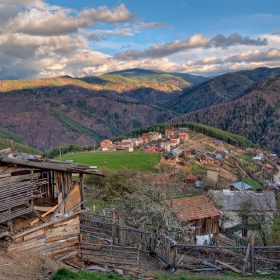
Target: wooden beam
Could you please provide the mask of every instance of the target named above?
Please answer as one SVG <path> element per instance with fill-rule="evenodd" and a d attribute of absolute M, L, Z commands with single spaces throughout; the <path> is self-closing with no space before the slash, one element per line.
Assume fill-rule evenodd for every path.
<path fill-rule="evenodd" d="M 83 179 L 83 175 L 81 172 L 79 175 L 80 180 L 80 184 L 81 198 L 82 201 L 85 199 L 84 194 Z M 83 210 L 85 208 L 83 203 L 81 207 Z"/>
<path fill-rule="evenodd" d="M 26 166 L 35 168 L 52 170 L 69 172 L 78 173 L 90 174 L 103 175 L 94 169 L 92 170 L 87 166 L 80 167 L 79 165 L 75 164 L 68 164 L 64 162 L 51 162 L 40 160 L 42 161 L 29 160 L 25 160 L 16 158 L 12 158 L 4 157 L 5 158 L 0 158 L 0 162 L 4 163 L 8 163 L 15 164 L 22 166 Z"/>
<path fill-rule="evenodd" d="M 62 202 L 58 207 L 52 216 L 51 219 L 53 219 L 57 213 L 65 203 L 68 198 L 73 191 L 74 191 L 77 184 L 79 183 L 80 179 L 81 178 L 78 178 L 71 189 L 70 190 L 65 197 Z"/>
<path fill-rule="evenodd" d="M 46 212 L 52 209 L 54 207 L 48 206 L 50 207 L 38 206 L 34 206 L 34 210 L 44 212 Z"/>
<path fill-rule="evenodd" d="M 53 212 L 57 209 L 58 205 L 55 205 L 55 206 L 50 209 L 50 210 L 45 213 L 41 215 L 41 217 L 45 217 L 46 216 L 52 212 Z M 31 224 L 29 225 L 33 225 L 39 221 L 39 218 L 37 218 L 29 223 Z"/>
<path fill-rule="evenodd" d="M 32 174 L 22 175 L 16 176 L 12 176 L 0 179 L 0 186 L 3 185 L 13 183 L 24 181 L 26 181 L 34 179 L 39 179 L 41 175 L 40 173 L 36 173 Z"/>
<path fill-rule="evenodd" d="M 20 233 L 16 234 L 12 237 L 13 239 L 14 240 L 29 233 L 33 232 L 37 230 L 48 226 L 71 218 L 85 212 L 87 210 L 79 210 L 81 211 L 74 212 L 67 217 L 63 218 L 61 218 L 58 220 L 53 220 L 51 221 L 38 226 Z"/>

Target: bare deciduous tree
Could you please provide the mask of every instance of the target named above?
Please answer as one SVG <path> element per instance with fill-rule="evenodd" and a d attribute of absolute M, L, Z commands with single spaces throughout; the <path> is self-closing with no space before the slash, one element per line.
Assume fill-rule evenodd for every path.
<path fill-rule="evenodd" d="M 126 223 L 137 227 L 138 228 L 147 229 L 159 233 L 165 234 L 175 239 L 179 239 L 185 234 L 193 234 L 195 228 L 191 224 L 183 225 L 177 219 L 175 214 L 172 210 L 170 201 L 174 196 L 177 190 L 174 182 L 162 182 L 162 177 L 157 178 L 154 180 L 139 173 L 138 175 L 131 179 L 131 183 L 133 186 L 133 191 L 119 196 L 116 194 L 114 201 L 117 209 L 119 209 Z"/>

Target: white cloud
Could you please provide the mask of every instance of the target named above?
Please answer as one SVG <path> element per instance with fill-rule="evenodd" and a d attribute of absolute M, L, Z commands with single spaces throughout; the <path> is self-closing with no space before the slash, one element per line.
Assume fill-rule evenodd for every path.
<path fill-rule="evenodd" d="M 125 6 L 122 3 L 121 5 L 111 10 L 104 6 L 97 9 L 86 9 L 82 11 L 75 16 L 73 16 L 70 10 L 64 9 L 59 9 L 53 10 L 49 9 L 41 10 L 34 8 L 19 12 L 15 18 L 9 20 L 6 26 L 2 28 L 14 33 L 21 33 L 36 36 L 56 36 L 74 33 L 78 31 L 79 28 L 84 28 L 93 26 L 101 21 L 106 23 L 115 24 L 133 20 L 136 16 L 127 10 Z"/>
<path fill-rule="evenodd" d="M 69 74 L 73 76 L 98 75 L 112 71 L 133 68 L 157 69 L 168 72 L 186 72 L 205 75 L 211 75 L 227 71 L 253 68 L 261 66 L 275 67 L 280 65 L 280 40 L 279 34 L 262 34 L 256 39 L 234 33 L 228 37 L 220 34 L 209 38 L 202 34 L 196 34 L 184 40 L 174 40 L 170 42 L 159 44 L 154 44 L 144 50 L 133 50 L 129 49 L 112 56 L 93 49 L 93 42 L 107 41 L 101 42 L 103 47 L 110 49 L 131 48 L 131 41 L 132 40 L 113 43 L 109 40 L 114 36 L 136 36 L 147 29 L 156 28 L 172 28 L 167 23 L 159 22 L 138 22 L 136 15 L 131 12 L 122 4 L 113 9 L 103 6 L 96 9 L 85 9 L 79 12 L 49 5 L 44 1 L 36 0 L 0 0 L 0 79 L 15 79 L 31 77 L 45 77 Z M 137 47 L 137 42 L 132 44 Z"/>
<path fill-rule="evenodd" d="M 42 8 L 46 8 L 46 6 L 48 6 L 44 1 L 38 0 L 0 0 L 0 4 L 6 4 L 13 5 L 24 6 L 31 7 Z"/>
<path fill-rule="evenodd" d="M 219 34 L 210 39 L 206 38 L 203 34 L 196 34 L 186 39 L 181 41 L 177 40 L 167 43 L 161 44 L 153 44 L 148 48 L 143 51 L 133 50 L 128 50 L 124 52 L 116 53 L 115 58 L 119 60 L 130 60 L 146 58 L 159 58 L 169 56 L 176 53 L 196 48 L 221 48 L 225 49 L 231 46 L 240 45 L 259 46 L 263 46 L 267 45 L 267 39 L 265 38 L 251 39 L 247 36 L 243 37 L 236 33 L 234 33 L 227 37 L 221 34 Z"/>
<path fill-rule="evenodd" d="M 149 29 L 161 27 L 168 28 L 172 28 L 169 24 L 161 22 L 151 22 L 147 23 L 141 22 L 140 24 L 135 26 L 134 28 L 137 30 L 145 29 Z"/>

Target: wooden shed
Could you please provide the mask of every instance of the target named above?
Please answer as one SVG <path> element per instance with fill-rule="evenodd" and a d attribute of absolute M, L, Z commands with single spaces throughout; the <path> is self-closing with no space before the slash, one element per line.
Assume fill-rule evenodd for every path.
<path fill-rule="evenodd" d="M 80 232 L 80 224 L 78 215 L 84 211 L 83 174 L 93 174 L 101 176 L 97 169 L 83 164 L 75 164 L 71 162 L 62 162 L 54 160 L 41 159 L 33 155 L 21 154 L 14 154 L 6 148 L 5 152 L 0 153 L 0 248 L 5 251 L 16 251 L 32 249 L 54 257 L 61 257 L 66 253 L 77 250 Z"/>
<path fill-rule="evenodd" d="M 191 223 L 195 226 L 196 230 L 195 232 L 196 236 L 196 243 L 199 245 L 204 245 L 209 244 L 214 236 L 219 233 L 219 225 L 218 218 L 222 213 L 220 210 L 216 209 L 212 201 L 209 200 L 207 196 L 203 195 L 198 195 L 200 196 L 189 197 L 177 199 L 173 199 L 171 202 L 174 213 L 178 219 L 182 223 Z"/>

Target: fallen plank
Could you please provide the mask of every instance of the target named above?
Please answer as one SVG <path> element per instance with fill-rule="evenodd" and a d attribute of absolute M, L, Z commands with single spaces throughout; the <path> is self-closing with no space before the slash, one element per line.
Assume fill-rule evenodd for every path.
<path fill-rule="evenodd" d="M 64 260 L 63 262 L 68 265 L 77 269 L 81 269 L 81 267 L 77 266 L 78 265 L 74 264 L 68 260 Z"/>
<path fill-rule="evenodd" d="M 237 273 L 241 273 L 241 270 L 233 266 L 221 261 L 218 261 L 219 263 L 220 264 L 231 269 L 232 270 Z"/>
<path fill-rule="evenodd" d="M 67 254 L 65 254 L 61 256 L 60 254 L 60 256 L 57 260 L 61 261 L 65 259 L 76 257 L 78 255 L 78 251 L 76 250 L 74 251 L 73 251 Z"/>
<path fill-rule="evenodd" d="M 217 269 L 211 268 L 204 268 L 198 269 L 199 268 L 195 269 L 193 269 L 191 270 L 195 272 L 210 271 L 217 271 Z"/>
<path fill-rule="evenodd" d="M 202 264 L 213 268 L 217 270 L 222 270 L 222 268 L 211 263 L 207 261 L 203 261 Z"/>
<path fill-rule="evenodd" d="M 46 216 L 52 212 L 53 212 L 57 209 L 58 205 L 55 206 L 50 209 L 50 210 L 45 213 L 41 215 L 41 217 L 45 217 Z M 39 218 L 37 218 L 31 222 L 30 221 L 30 225 L 33 225 L 39 221 Z"/>

